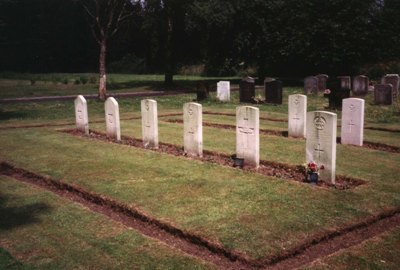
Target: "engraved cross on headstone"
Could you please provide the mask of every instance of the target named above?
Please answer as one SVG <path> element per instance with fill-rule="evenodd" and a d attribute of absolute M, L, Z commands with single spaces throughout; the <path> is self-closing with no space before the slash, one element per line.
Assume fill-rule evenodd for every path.
<path fill-rule="evenodd" d="M 348 125 L 350 129 L 350 133 L 352 133 L 352 127 L 356 125 L 353 123 L 353 120 L 349 120 L 351 121 L 348 123 Z"/>
<path fill-rule="evenodd" d="M 319 143 L 314 149 L 314 151 L 318 153 L 318 161 L 320 161 L 321 157 L 321 153 L 322 153 L 325 151 L 321 149 L 321 145 Z"/>
<path fill-rule="evenodd" d="M 78 119 L 82 120 L 83 118 L 83 113 L 81 108 L 78 108 L 77 111 L 78 115 Z"/>

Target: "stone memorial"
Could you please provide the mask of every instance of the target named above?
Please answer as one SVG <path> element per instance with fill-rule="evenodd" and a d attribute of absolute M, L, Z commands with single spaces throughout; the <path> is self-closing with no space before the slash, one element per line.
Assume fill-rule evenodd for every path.
<path fill-rule="evenodd" d="M 327 74 L 320 74 L 315 76 L 316 77 L 318 81 L 317 86 L 318 84 L 318 91 L 323 92 L 327 88 L 326 83 L 327 85 L 327 81 L 329 77 Z"/>
<path fill-rule="evenodd" d="M 240 102 L 247 102 L 252 103 L 254 102 L 255 94 L 255 79 L 251 77 L 246 77 L 244 78 L 243 78 L 239 85 L 239 96 Z"/>
<path fill-rule="evenodd" d="M 185 103 L 183 107 L 183 111 L 184 113 L 183 117 L 184 123 L 184 151 L 186 155 L 193 156 L 198 156 L 202 157 L 203 151 L 203 147 L 202 124 L 202 105 L 197 103 Z"/>
<path fill-rule="evenodd" d="M 230 100 L 230 82 L 228 81 L 221 81 L 217 83 L 217 96 L 218 100 L 225 102 L 229 102 Z"/>
<path fill-rule="evenodd" d="M 241 106 L 236 108 L 236 157 L 244 160 L 244 166 L 259 167 L 259 152 L 260 148 L 259 127 L 259 109 L 255 107 L 249 106 Z"/>
<path fill-rule="evenodd" d="M 74 101 L 75 108 L 75 112 L 76 126 L 79 131 L 83 132 L 87 135 L 89 135 L 89 126 L 88 115 L 87 102 L 85 98 L 81 95 L 78 95 L 76 99 Z"/>
<path fill-rule="evenodd" d="M 336 158 L 336 147 L 337 125 L 337 115 L 333 113 L 320 111 L 307 112 L 307 119 L 306 154 L 306 159 L 307 163 L 313 162 L 317 163 L 319 169 L 319 179 L 328 183 L 335 184 Z"/>
<path fill-rule="evenodd" d="M 282 82 L 278 80 L 273 80 L 271 81 L 264 81 L 265 98 L 265 102 L 267 103 L 278 104 L 282 104 Z"/>
<path fill-rule="evenodd" d="M 158 149 L 159 142 L 158 139 L 158 124 L 157 105 L 157 101 L 150 99 L 145 99 L 141 101 L 142 130 L 142 134 L 143 144 L 145 148 L 149 148 Z"/>
<path fill-rule="evenodd" d="M 349 76 L 340 76 L 336 77 L 340 80 L 340 89 L 351 89 L 351 77 Z"/>
<path fill-rule="evenodd" d="M 121 140 L 120 123 L 119 111 L 119 107 L 118 102 L 112 97 L 110 97 L 106 100 L 105 105 L 106 129 L 106 133 L 107 137 L 114 138 L 117 140 Z"/>
<path fill-rule="evenodd" d="M 294 95 L 289 95 L 288 108 L 289 106 L 288 119 L 288 135 L 291 137 L 306 138 L 306 124 L 307 102 L 307 96 L 299 94 Z"/>
<path fill-rule="evenodd" d="M 400 79 L 398 74 L 386 74 L 382 79 L 382 84 L 391 84 L 392 86 L 392 91 L 393 97 L 394 99 L 398 97 L 399 95 L 399 89 Z"/>
<path fill-rule="evenodd" d="M 374 101 L 376 105 L 392 105 L 393 103 L 393 88 L 391 84 L 377 84 L 375 85 L 374 96 Z"/>
<path fill-rule="evenodd" d="M 368 77 L 363 75 L 359 75 L 359 76 L 354 77 L 353 81 L 352 92 L 354 96 L 364 96 L 368 94 L 369 86 L 369 79 Z"/>
<path fill-rule="evenodd" d="M 341 144 L 347 144 L 361 146 L 363 145 L 364 123 L 364 113 L 365 103 L 364 99 L 354 98 L 343 99 L 342 115 L 341 128 Z"/>
<path fill-rule="evenodd" d="M 318 92 L 318 79 L 314 76 L 309 76 L 304 79 L 304 93 L 305 95 L 312 94 L 317 94 Z"/>

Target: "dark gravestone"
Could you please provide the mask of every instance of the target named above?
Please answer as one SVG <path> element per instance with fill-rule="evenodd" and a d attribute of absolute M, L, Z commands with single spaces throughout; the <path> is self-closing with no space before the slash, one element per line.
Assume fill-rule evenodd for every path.
<path fill-rule="evenodd" d="M 240 102 L 254 102 L 255 94 L 255 79 L 251 77 L 246 77 L 244 78 L 243 78 L 239 85 L 239 94 Z"/>
<path fill-rule="evenodd" d="M 382 84 L 391 84 L 393 88 L 392 90 L 393 96 L 393 98 L 397 98 L 399 95 L 399 87 L 400 79 L 398 74 L 386 74 L 382 79 Z"/>
<path fill-rule="evenodd" d="M 318 79 L 314 76 L 309 76 L 304 79 L 304 93 L 305 95 L 312 94 L 317 94 L 318 92 Z"/>
<path fill-rule="evenodd" d="M 340 81 L 340 88 L 343 89 L 351 89 L 351 77 L 349 76 L 339 76 L 337 77 Z"/>
<path fill-rule="evenodd" d="M 353 82 L 352 92 L 354 96 L 364 96 L 368 94 L 369 86 L 369 79 L 368 77 L 363 75 L 359 75 L 359 76 L 354 77 Z"/>
<path fill-rule="evenodd" d="M 209 95 L 210 87 L 209 83 L 205 81 L 198 82 L 196 92 L 197 96 L 196 100 L 199 101 L 201 101 L 209 98 Z"/>
<path fill-rule="evenodd" d="M 350 89 L 343 89 L 341 88 L 341 84 L 338 82 L 333 82 L 329 83 L 328 88 L 330 92 L 329 94 L 324 94 L 325 97 L 328 97 L 329 103 L 329 108 L 332 109 L 342 110 L 342 105 L 343 99 L 349 98 L 350 96 Z"/>
<path fill-rule="evenodd" d="M 378 105 L 391 105 L 393 102 L 393 88 L 391 84 L 376 84 L 374 88 L 374 96 L 375 104 Z"/>
<path fill-rule="evenodd" d="M 282 82 L 278 80 L 274 80 L 272 81 L 264 81 L 265 97 L 265 102 L 267 103 L 278 104 L 282 104 Z"/>
<path fill-rule="evenodd" d="M 324 74 L 320 74 L 316 76 L 318 80 L 318 91 L 323 92 L 327 87 L 327 81 L 329 77 L 328 75 Z"/>

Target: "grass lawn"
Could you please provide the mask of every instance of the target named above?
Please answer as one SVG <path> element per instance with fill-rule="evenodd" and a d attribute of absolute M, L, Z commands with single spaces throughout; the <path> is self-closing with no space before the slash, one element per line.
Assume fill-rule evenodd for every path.
<path fill-rule="evenodd" d="M 10 162 L 17 166 L 80 186 L 84 189 L 108 196 L 136 207 L 153 217 L 221 244 L 225 248 L 243 253 L 254 259 L 261 259 L 295 247 L 304 240 L 315 234 L 330 231 L 390 208 L 398 208 L 400 204 L 400 191 L 399 174 L 400 154 L 391 153 L 344 145 L 337 145 L 337 173 L 367 180 L 367 184 L 347 191 L 315 187 L 310 185 L 275 178 L 209 163 L 81 137 L 76 137 L 56 131 L 65 127 L 42 127 L 40 128 L 0 129 L 0 159 Z M 52 102 L 2 105 L 0 113 L 0 127 L 34 124 L 74 123 L 73 102 Z M 305 158 L 305 140 L 265 135 L 260 135 L 260 159 L 297 165 L 302 164 Z M 204 149 L 233 155 L 235 149 L 235 130 L 203 127 Z M 122 135 L 141 138 L 140 119 L 128 119 L 140 116 L 140 99 L 119 99 Z M 385 127 L 395 127 L 400 121 L 400 115 L 395 106 L 391 109 L 369 105 L 371 97 L 367 97 L 366 126 Z M 182 119 L 182 117 L 169 116 L 159 118 L 160 141 L 179 145 L 183 144 L 183 124 L 162 121 L 168 119 Z M 159 114 L 180 113 L 184 103 L 195 99 L 195 94 L 156 98 Z M 261 110 L 260 116 L 281 119 L 287 119 L 287 94 L 303 92 L 301 88 L 289 88 L 285 90 L 284 105 L 257 105 Z M 90 129 L 105 132 L 104 103 L 88 100 Z M 238 92 L 232 92 L 232 103 L 222 103 L 215 100 L 215 92 L 209 100 L 202 102 L 204 111 L 234 113 L 238 102 Z M 400 133 L 366 130 L 365 140 L 380 142 L 400 146 Z M 235 118 L 231 116 L 204 115 L 204 122 L 235 125 Z M 326 99 L 314 96 L 309 98 L 309 110 L 323 110 L 327 103 Z M 30 188 L 10 188 L 12 180 L 2 177 L 0 183 L 6 186 L 7 192 L 14 190 L 17 197 L 26 197 L 23 192 L 28 192 Z M 282 131 L 286 129 L 286 123 L 261 120 L 261 128 Z M 0 244 L 4 250 L 0 254 L 1 260 L 14 262 L 14 250 Z M 56 220 L 57 215 L 49 211 L 48 216 Z M 78 216 L 84 215 L 77 210 L 70 210 Z M 400 263 L 398 256 L 389 263 Z M 12 239 L 7 235 L 5 239 Z"/>

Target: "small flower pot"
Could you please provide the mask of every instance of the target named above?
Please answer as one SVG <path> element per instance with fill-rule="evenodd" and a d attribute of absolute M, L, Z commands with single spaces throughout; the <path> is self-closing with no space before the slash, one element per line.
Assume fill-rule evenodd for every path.
<path fill-rule="evenodd" d="M 244 164 L 244 158 L 236 158 L 238 157 L 234 158 L 234 167 L 236 167 L 243 168 Z"/>
<path fill-rule="evenodd" d="M 318 173 L 314 172 L 312 173 L 310 173 L 310 183 L 316 185 L 318 182 Z"/>

